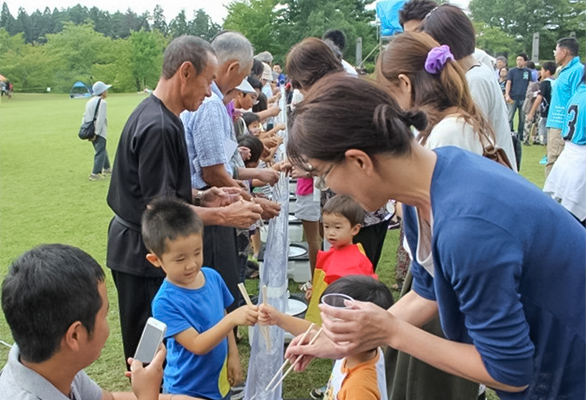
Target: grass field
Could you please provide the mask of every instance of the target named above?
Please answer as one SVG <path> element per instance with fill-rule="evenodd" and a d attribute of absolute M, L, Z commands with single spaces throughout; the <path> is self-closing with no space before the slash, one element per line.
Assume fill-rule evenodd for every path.
<path fill-rule="evenodd" d="M 5 275 L 10 261 L 26 250 L 41 243 L 64 243 L 80 247 L 92 255 L 105 268 L 107 227 L 112 215 L 105 201 L 109 181 L 89 182 L 88 177 L 93 164 L 93 147 L 89 142 L 78 140 L 77 135 L 85 105 L 85 100 L 73 100 L 64 95 L 37 95 L 17 94 L 10 100 L 2 98 L 0 104 L 0 278 Z M 111 333 L 100 358 L 87 371 L 100 385 L 109 390 L 129 390 L 128 381 L 123 377 L 124 367 L 115 288 L 107 273 L 110 304 L 109 320 Z M 108 152 L 113 159 L 121 130 L 128 116 L 140 101 L 145 98 L 145 94 L 115 94 L 108 97 Z M 306 397 L 310 389 L 325 384 L 331 368 L 330 360 L 316 360 L 305 373 L 291 375 L 285 382 L 283 395 L 288 399 Z M 543 186 L 543 167 L 537 162 L 546 153 L 543 146 L 524 147 L 522 174 L 539 187 Z M 395 252 L 398 242 L 398 230 L 388 232 L 381 262 L 377 271 L 382 281 L 389 285 L 394 283 Z M 0 319 L 0 339 L 11 344 L 13 342 L 3 315 Z M 244 367 L 248 358 L 247 341 L 243 340 L 240 346 Z M 8 349 L 0 345 L 0 366 L 5 363 Z M 247 281 L 249 293 L 258 293 L 257 281 Z"/>

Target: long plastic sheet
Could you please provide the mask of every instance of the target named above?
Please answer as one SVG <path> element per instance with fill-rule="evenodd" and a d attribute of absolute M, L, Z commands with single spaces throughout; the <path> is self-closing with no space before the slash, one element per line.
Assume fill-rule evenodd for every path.
<path fill-rule="evenodd" d="M 277 309 L 284 312 L 288 303 L 287 282 L 287 272 L 289 241 L 288 236 L 289 192 L 288 177 L 282 173 L 279 181 L 273 188 L 272 200 L 278 202 L 281 206 L 280 214 L 269 222 L 267 240 L 264 255 L 264 264 L 259 277 L 259 289 L 267 285 L 267 302 Z M 245 392 L 245 400 L 280 400 L 282 396 L 282 388 L 280 384 L 274 391 L 265 391 L 266 387 L 283 362 L 284 338 L 284 330 L 272 325 L 269 330 L 270 346 L 267 346 L 266 340 L 260 330 L 260 326 L 256 325 L 253 329 L 253 335 Z M 284 89 L 282 89 L 281 109 L 286 110 Z M 286 114 L 283 110 L 278 119 L 286 124 Z M 259 302 L 263 301 L 261 289 L 260 291 Z M 282 152 L 278 158 L 283 159 Z"/>

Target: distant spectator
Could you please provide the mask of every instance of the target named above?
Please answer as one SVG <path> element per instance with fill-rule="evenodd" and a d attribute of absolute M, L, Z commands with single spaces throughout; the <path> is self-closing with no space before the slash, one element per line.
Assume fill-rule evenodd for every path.
<path fill-rule="evenodd" d="M 499 56 L 496 58 L 495 65 L 495 73 L 497 80 L 500 78 L 500 72 L 502 68 L 506 68 L 508 71 L 508 64 L 507 59 L 503 56 Z M 504 90 L 503 93 L 504 95 Z"/>
<path fill-rule="evenodd" d="M 411 32 L 420 30 L 421 23 L 426 16 L 433 10 L 439 6 L 437 2 L 430 0 L 410 0 L 404 4 L 403 8 L 399 11 L 399 22 L 405 32 Z"/>
<path fill-rule="evenodd" d="M 569 37 L 560 39 L 557 43 L 555 53 L 555 61 L 561 68 L 557 78 L 552 87 L 552 96 L 547 121 L 548 134 L 547 157 L 547 161 L 545 169 L 545 173 L 546 179 L 555 162 L 565 146 L 561 136 L 561 131 L 564 125 L 568 102 L 576 91 L 580 82 L 584 70 L 584 66 L 580 61 L 578 54 L 579 50 L 579 42 L 574 38 Z"/>
<path fill-rule="evenodd" d="M 271 66 L 273 61 L 273 56 L 270 52 L 266 51 L 264 51 L 253 57 L 256 59 L 262 62 Z"/>
<path fill-rule="evenodd" d="M 546 126 L 548 113 L 551 100 L 551 92 L 553 77 L 556 71 L 556 66 L 554 62 L 549 61 L 543 63 L 541 71 L 541 81 L 539 91 L 532 108 L 526 118 L 533 118 L 534 113 L 538 110 L 540 118 L 538 126 L 539 143 L 545 145 L 547 144 L 547 130 Z"/>
<path fill-rule="evenodd" d="M 92 141 L 93 146 L 95 150 L 93 167 L 92 172 L 89 177 L 89 181 L 97 181 L 103 179 L 112 172 L 110 163 L 106 147 L 107 141 L 107 105 L 105 100 L 108 93 L 108 89 L 112 86 L 104 84 L 102 81 L 97 81 L 93 86 L 92 90 L 94 95 L 86 104 L 85 110 L 82 122 L 88 122 L 95 118 L 95 133 L 96 135 Z"/>
<path fill-rule="evenodd" d="M 325 32 L 322 37 L 323 41 L 330 40 L 338 48 L 342 56 L 341 61 L 345 71 L 352 75 L 357 76 L 358 75 L 355 68 L 349 63 L 343 59 L 343 55 L 346 45 L 346 37 L 343 31 L 334 29 L 332 29 Z"/>
<path fill-rule="evenodd" d="M 525 114 L 523 111 L 523 106 L 528 85 L 533 80 L 531 70 L 525 67 L 528 57 L 524 52 L 517 55 L 516 62 L 516 67 L 510 69 L 507 78 L 507 82 L 505 95 L 505 99 L 507 102 L 509 122 L 511 131 L 514 131 L 513 126 L 515 113 L 518 111 L 518 116 L 517 137 L 519 142 L 523 142 L 524 138 L 523 131 L 524 133 Z"/>
<path fill-rule="evenodd" d="M 284 85 L 286 81 L 286 77 L 285 74 L 282 73 L 282 69 L 280 64 L 279 63 L 275 63 L 273 66 L 273 72 L 277 74 L 277 86 L 279 86 Z"/>

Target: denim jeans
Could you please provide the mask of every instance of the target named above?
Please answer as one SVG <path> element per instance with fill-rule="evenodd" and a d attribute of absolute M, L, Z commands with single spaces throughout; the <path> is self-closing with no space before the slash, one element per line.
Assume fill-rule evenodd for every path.
<path fill-rule="evenodd" d="M 94 174 L 100 174 L 105 169 L 110 169 L 110 164 L 107 152 L 106 145 L 107 142 L 105 138 L 101 136 L 96 136 L 96 139 L 92 143 L 95 149 L 94 164 L 92 172 Z"/>
<path fill-rule="evenodd" d="M 518 127 L 517 132 L 517 136 L 519 141 L 523 142 L 523 137 L 525 118 L 525 114 L 523 110 L 524 99 L 520 100 L 514 100 L 510 103 L 507 103 L 508 115 L 511 131 L 514 131 L 513 125 L 515 112 L 518 108 L 519 114 Z"/>

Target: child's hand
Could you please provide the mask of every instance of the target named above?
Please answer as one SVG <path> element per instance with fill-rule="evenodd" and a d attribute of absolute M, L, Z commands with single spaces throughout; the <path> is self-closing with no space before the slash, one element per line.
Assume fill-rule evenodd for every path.
<path fill-rule="evenodd" d="M 286 129 L 286 125 L 284 123 L 280 123 L 275 126 L 276 131 L 284 130 Z"/>
<path fill-rule="evenodd" d="M 243 378 L 243 374 L 241 365 L 240 360 L 238 356 L 230 356 L 229 354 L 227 362 L 227 374 L 229 383 L 233 387 L 237 385 L 242 382 Z"/>
<path fill-rule="evenodd" d="M 262 325 L 278 325 L 279 315 L 279 311 L 273 307 L 267 304 L 262 303 L 259 307 L 259 315 L 258 322 Z"/>
<path fill-rule="evenodd" d="M 312 293 L 313 289 L 312 288 L 308 288 L 305 292 L 305 299 L 309 301 L 310 299 L 311 301 Z"/>
<path fill-rule="evenodd" d="M 252 326 L 256 324 L 259 315 L 257 306 L 250 306 L 246 305 L 240 307 L 229 314 L 231 316 L 232 322 L 234 326 Z"/>

